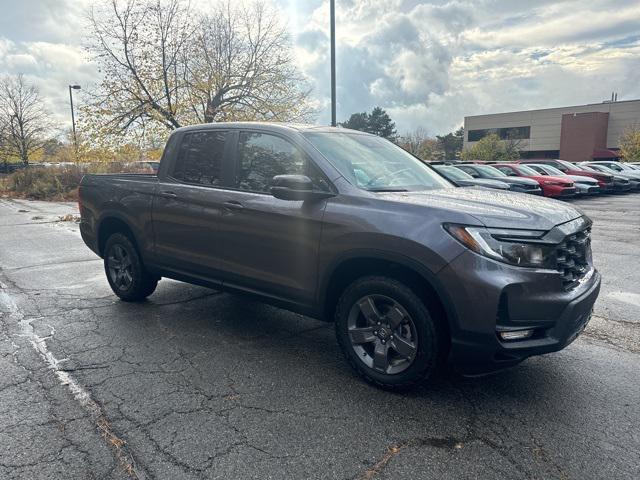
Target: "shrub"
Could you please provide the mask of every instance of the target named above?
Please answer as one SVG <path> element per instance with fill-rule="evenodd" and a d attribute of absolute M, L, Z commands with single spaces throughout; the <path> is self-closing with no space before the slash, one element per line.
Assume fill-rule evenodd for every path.
<path fill-rule="evenodd" d="M 39 200 L 77 200 L 77 187 L 84 174 L 93 173 L 140 172 L 139 167 L 133 167 L 125 164 L 107 163 L 97 163 L 80 166 L 76 165 L 53 167 L 32 167 L 21 169 L 7 176 L 3 181 L 2 189 L 4 194 L 9 196 Z"/>

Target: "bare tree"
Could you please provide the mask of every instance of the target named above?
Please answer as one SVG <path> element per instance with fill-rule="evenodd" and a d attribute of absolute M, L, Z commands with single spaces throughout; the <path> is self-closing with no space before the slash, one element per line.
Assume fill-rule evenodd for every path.
<path fill-rule="evenodd" d="M 236 119 L 269 119 L 288 120 L 298 118 L 306 113 L 307 92 L 299 88 L 302 80 L 292 62 L 291 49 L 286 32 L 277 20 L 277 16 L 261 3 L 251 3 L 246 6 L 234 6 L 230 1 L 217 7 L 212 13 L 204 14 L 193 10 L 185 0 L 110 0 L 109 4 L 92 9 L 89 18 L 91 40 L 88 48 L 101 68 L 103 79 L 90 102 L 90 109 L 101 126 L 111 133 L 158 126 L 171 130 L 186 124 Z"/>
<path fill-rule="evenodd" d="M 400 137 L 398 144 L 410 153 L 424 160 L 428 160 L 439 159 L 442 155 L 437 140 L 428 136 L 427 132 L 423 127 L 418 127 L 417 129 Z"/>
<path fill-rule="evenodd" d="M 7 170 L 8 157 L 7 150 L 8 143 L 7 138 L 8 133 L 6 121 L 0 112 L 0 157 L 3 163 L 3 172 L 8 173 Z M 0 102 L 2 101 L 0 96 Z M 1 106 L 0 111 L 1 113 Z"/>
<path fill-rule="evenodd" d="M 0 81 L 0 124 L 2 132 L 0 144 L 4 156 L 18 158 L 24 165 L 28 164 L 30 156 L 43 147 L 46 140 L 46 134 L 51 126 L 47 112 L 39 96 L 38 91 L 35 86 L 27 84 L 23 75 L 5 76 Z"/>
<path fill-rule="evenodd" d="M 186 57 L 188 91 L 196 122 L 208 122 L 228 120 L 297 120 L 305 117 L 309 112 L 307 102 L 308 92 L 304 90 L 304 82 L 293 63 L 289 35 L 276 14 L 260 2 L 236 6 L 227 1 L 199 20 L 192 43 Z"/>
<path fill-rule="evenodd" d="M 92 100 L 93 112 L 99 115 L 103 127 L 114 131 L 125 131 L 134 126 L 140 126 L 151 120 L 171 129 L 180 127 L 181 105 L 180 94 L 184 87 L 184 72 L 182 62 L 186 42 L 191 38 L 190 9 L 179 0 L 112 0 L 107 4 L 92 8 L 89 15 L 91 42 L 88 49 L 94 56 L 104 77 Z"/>
<path fill-rule="evenodd" d="M 400 136 L 399 143 L 403 148 L 414 155 L 418 155 L 421 146 L 424 141 L 429 138 L 426 130 L 422 127 L 418 127 L 413 131 L 409 132 L 404 135 Z"/>

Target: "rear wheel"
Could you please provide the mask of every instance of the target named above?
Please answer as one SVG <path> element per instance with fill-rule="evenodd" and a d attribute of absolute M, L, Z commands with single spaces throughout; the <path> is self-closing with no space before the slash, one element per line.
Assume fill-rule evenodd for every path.
<path fill-rule="evenodd" d="M 438 325 L 432 318 L 426 305 L 410 288 L 395 279 L 371 276 L 358 279 L 347 288 L 339 299 L 336 311 L 335 324 L 337 339 L 345 356 L 353 368 L 369 382 L 384 388 L 406 388 L 425 381 L 436 371 L 442 349 Z"/>
<path fill-rule="evenodd" d="M 105 245 L 104 266 L 108 281 L 114 293 L 124 301 L 141 301 L 153 293 L 157 286 L 159 278 L 149 273 L 144 267 L 138 254 L 137 250 L 128 236 L 121 233 L 115 233 L 109 237 Z"/>

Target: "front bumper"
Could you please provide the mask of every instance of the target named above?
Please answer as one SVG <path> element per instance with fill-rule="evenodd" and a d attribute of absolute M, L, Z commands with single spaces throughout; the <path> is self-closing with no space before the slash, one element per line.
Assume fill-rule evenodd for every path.
<path fill-rule="evenodd" d="M 549 197 L 558 198 L 562 198 L 571 197 L 576 195 L 576 187 L 557 187 L 555 188 L 549 188 L 545 191 L 545 195 Z"/>
<path fill-rule="evenodd" d="M 559 271 L 513 267 L 470 252 L 463 253 L 437 275 L 448 293 L 452 308 L 455 313 L 451 323 L 451 346 L 449 360 L 456 370 L 465 374 L 480 374 L 512 366 L 531 356 L 543 354 L 560 350 L 572 342 L 586 326 L 600 289 L 600 274 L 593 269 L 574 290 L 567 291 L 563 290 Z M 497 335 L 498 330 L 534 329 L 534 335 L 527 340 L 515 341 L 503 341 Z"/>
<path fill-rule="evenodd" d="M 589 195 L 596 195 L 600 193 L 601 192 L 601 188 L 598 186 L 597 186 L 593 185 L 595 186 L 590 186 L 586 187 L 584 193 L 582 194 Z"/>
<path fill-rule="evenodd" d="M 620 183 L 616 182 L 612 191 L 614 193 L 627 192 L 631 191 L 632 187 L 630 183 Z"/>
<path fill-rule="evenodd" d="M 525 193 L 534 195 L 543 196 L 543 191 L 541 188 L 533 189 L 523 189 L 521 188 L 519 189 L 516 188 L 512 190 L 521 193 Z"/>

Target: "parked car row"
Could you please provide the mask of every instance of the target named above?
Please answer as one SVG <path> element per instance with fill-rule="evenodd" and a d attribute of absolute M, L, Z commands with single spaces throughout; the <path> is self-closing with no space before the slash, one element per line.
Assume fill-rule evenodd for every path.
<path fill-rule="evenodd" d="M 443 176 L 458 186 L 475 186 L 520 192 L 554 198 L 567 198 L 608 193 L 622 193 L 640 190 L 640 163 L 624 163 L 612 161 L 596 161 L 573 163 L 558 159 L 522 159 L 511 162 L 463 162 L 457 161 L 433 162 L 429 164 Z"/>

